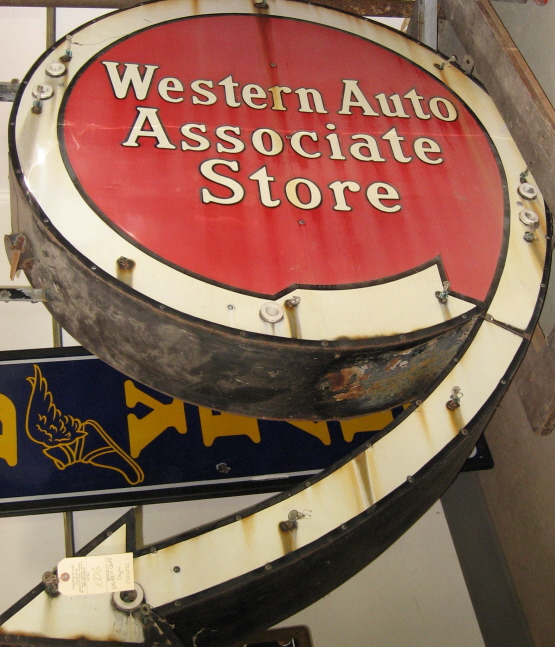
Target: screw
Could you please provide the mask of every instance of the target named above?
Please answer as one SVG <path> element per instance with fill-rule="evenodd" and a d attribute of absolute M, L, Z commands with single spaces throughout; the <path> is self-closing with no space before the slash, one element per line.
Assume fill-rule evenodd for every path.
<path fill-rule="evenodd" d="M 451 57 L 440 64 L 434 64 L 434 65 L 437 69 L 442 70 L 444 69 L 446 65 L 457 61 L 457 57 L 453 54 Z"/>
<path fill-rule="evenodd" d="M 283 532 L 291 532 L 296 529 L 298 528 L 298 522 L 295 520 L 286 520 L 288 521 L 283 521 L 279 523 L 279 529 Z"/>
<path fill-rule="evenodd" d="M 455 409 L 460 407 L 460 400 L 464 395 L 459 387 L 455 385 L 452 389 L 450 396 L 450 400 L 446 403 L 446 407 L 451 410 L 455 410 Z"/>
<path fill-rule="evenodd" d="M 535 237 L 533 232 L 532 232 L 529 231 L 524 233 L 523 238 L 526 242 L 530 243 L 534 241 Z"/>
<path fill-rule="evenodd" d="M 450 289 L 450 282 L 448 281 L 444 281 L 443 283 L 443 287 L 442 291 L 436 291 L 435 294 L 436 298 L 443 304 L 446 304 L 449 295 Z"/>
<path fill-rule="evenodd" d="M 66 47 L 65 54 L 60 57 L 60 60 L 64 62 L 68 62 L 71 60 L 72 56 L 72 50 L 71 52 L 72 44 L 72 37 L 71 35 L 67 35 L 66 40 Z"/>
<path fill-rule="evenodd" d="M 131 259 L 121 256 L 121 257 L 117 259 L 117 263 L 118 267 L 124 270 L 132 270 L 135 266 L 136 262 Z"/>

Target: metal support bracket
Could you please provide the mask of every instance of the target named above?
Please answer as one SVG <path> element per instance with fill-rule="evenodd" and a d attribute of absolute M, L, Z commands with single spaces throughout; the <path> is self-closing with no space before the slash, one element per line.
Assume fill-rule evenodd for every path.
<path fill-rule="evenodd" d="M 0 302 L 24 302 L 35 303 L 52 301 L 47 296 L 45 290 L 28 287 L 18 287 L 16 288 L 12 287 L 0 286 Z"/>
<path fill-rule="evenodd" d="M 19 87 L 19 82 L 16 78 L 9 82 L 0 82 L 0 101 L 9 102 L 14 102 L 16 94 Z"/>

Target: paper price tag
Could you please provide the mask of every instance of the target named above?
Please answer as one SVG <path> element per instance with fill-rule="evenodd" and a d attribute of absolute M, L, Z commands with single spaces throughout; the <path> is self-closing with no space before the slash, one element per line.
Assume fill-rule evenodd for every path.
<path fill-rule="evenodd" d="M 109 593 L 134 589 L 133 553 L 128 553 L 117 554 L 66 558 L 59 562 L 57 570 L 59 582 L 58 589 L 62 594 L 70 596 Z"/>

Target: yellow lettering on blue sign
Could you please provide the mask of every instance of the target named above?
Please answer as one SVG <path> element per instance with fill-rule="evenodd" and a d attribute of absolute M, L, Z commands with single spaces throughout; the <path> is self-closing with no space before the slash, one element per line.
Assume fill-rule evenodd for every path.
<path fill-rule="evenodd" d="M 14 403 L 6 396 L 0 393 L 0 457 L 6 461 L 12 467 L 16 465 L 18 461 L 17 456 L 17 424 L 16 409 Z"/>
<path fill-rule="evenodd" d="M 259 443 L 261 439 L 257 420 L 255 419 L 214 411 L 202 407 L 198 407 L 199 412 L 203 441 L 206 446 L 210 447 L 217 437 L 229 436 L 246 435 L 255 443 Z"/>
<path fill-rule="evenodd" d="M 140 403 L 150 408 L 150 412 L 140 419 L 134 414 L 127 415 L 131 457 L 137 458 L 143 449 L 147 446 L 168 428 L 173 427 L 181 434 L 186 434 L 187 428 L 183 401 L 175 399 L 170 404 L 165 404 L 154 398 L 137 388 L 131 380 L 126 380 L 124 384 L 126 403 L 127 407 L 132 409 Z"/>
<path fill-rule="evenodd" d="M 347 443 L 353 440 L 355 434 L 360 432 L 379 431 L 388 425 L 393 419 L 393 415 L 391 411 L 384 411 L 377 413 L 371 414 L 363 417 L 350 420 L 341 421 L 340 423 L 344 439 Z"/>
<path fill-rule="evenodd" d="M 331 445 L 331 438 L 328 426 L 326 422 L 319 422 L 295 420 L 287 420 L 288 423 L 316 437 L 325 445 Z"/>

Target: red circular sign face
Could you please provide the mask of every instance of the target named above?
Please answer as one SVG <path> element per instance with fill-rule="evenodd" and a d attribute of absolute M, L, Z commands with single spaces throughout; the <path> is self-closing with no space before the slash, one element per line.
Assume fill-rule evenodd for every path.
<path fill-rule="evenodd" d="M 296 286 L 333 287 L 360 285 L 387 280 L 431 262 L 440 262 L 454 292 L 480 302 L 486 298 L 497 268 L 503 241 L 504 191 L 500 171 L 487 135 L 457 95 L 415 64 L 374 43 L 331 28 L 290 19 L 244 15 L 193 17 L 161 24 L 116 42 L 93 60 L 75 80 L 67 98 L 60 126 L 63 154 L 79 188 L 101 216 L 141 248 L 185 272 L 241 292 L 274 297 Z"/>

